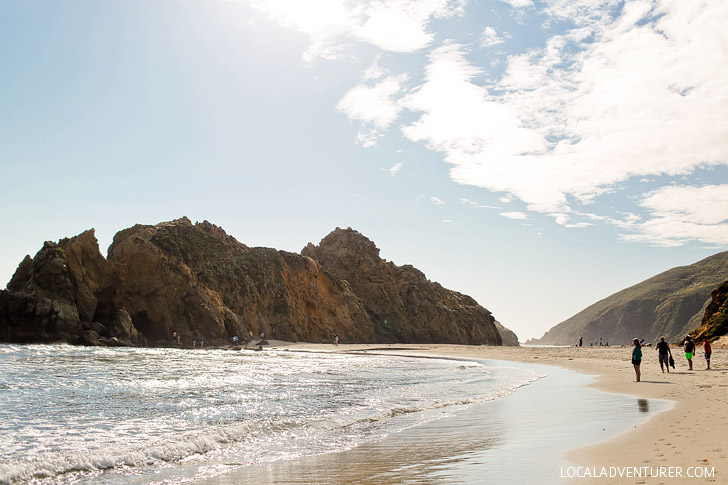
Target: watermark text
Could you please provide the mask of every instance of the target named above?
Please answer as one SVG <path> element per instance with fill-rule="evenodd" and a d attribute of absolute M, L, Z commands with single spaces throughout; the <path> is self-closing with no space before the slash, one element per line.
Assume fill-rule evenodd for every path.
<path fill-rule="evenodd" d="M 568 478 L 678 478 L 715 478 L 715 472 L 714 467 L 710 466 L 685 467 L 677 466 L 619 466 L 599 467 L 569 466 L 567 467 L 561 467 L 561 478 Z"/>

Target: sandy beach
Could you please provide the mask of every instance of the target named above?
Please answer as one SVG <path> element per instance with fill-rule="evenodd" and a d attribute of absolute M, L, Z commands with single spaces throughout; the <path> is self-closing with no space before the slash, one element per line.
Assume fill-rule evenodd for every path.
<path fill-rule="evenodd" d="M 350 352 L 361 351 L 445 356 L 461 358 L 490 359 L 557 366 L 597 377 L 591 386 L 607 392 L 631 395 L 639 398 L 668 400 L 676 403 L 669 410 L 655 415 L 650 421 L 607 442 L 571 451 L 567 457 L 573 466 L 563 468 L 563 483 L 728 483 L 728 447 L 725 440 L 728 430 L 721 413 L 728 409 L 728 349 L 714 349 L 710 371 L 705 370 L 705 360 L 701 349 L 693 360 L 694 371 L 688 371 L 687 362 L 679 348 L 672 348 L 676 367 L 669 372 L 661 373 L 656 350 L 650 346 L 643 349 L 642 382 L 634 383 L 634 371 L 630 363 L 631 347 L 621 346 L 599 347 L 519 347 L 460 346 L 456 345 L 334 345 L 272 342 L 275 347 L 296 350 Z"/>

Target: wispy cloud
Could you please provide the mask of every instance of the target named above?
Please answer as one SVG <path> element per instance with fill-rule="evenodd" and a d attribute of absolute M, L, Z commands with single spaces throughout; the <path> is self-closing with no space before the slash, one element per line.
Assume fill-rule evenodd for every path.
<path fill-rule="evenodd" d="M 647 194 L 642 203 L 652 217 L 643 223 L 635 221 L 629 226 L 635 233 L 622 235 L 623 240 L 642 241 L 657 245 L 670 246 L 681 245 L 688 241 L 695 240 L 710 244 L 725 244 L 728 239 L 728 185 L 711 185 L 702 187 L 680 186 L 668 186 Z"/>
<path fill-rule="evenodd" d="M 533 2 L 530 0 L 498 0 L 503 3 L 508 4 L 515 8 L 524 8 L 528 7 L 533 6 Z"/>
<path fill-rule="evenodd" d="M 715 19 L 728 17 L 728 3 L 715 1 L 702 4 L 637 2 L 627 3 L 619 15 L 612 15 L 617 2 L 553 2 L 549 4 L 552 15 L 572 21 L 577 27 L 563 34 L 553 36 L 542 49 L 511 57 L 504 75 L 491 89 L 478 83 L 479 68 L 467 60 L 468 51 L 462 45 L 448 44 L 431 52 L 425 82 L 403 101 L 408 109 L 421 113 L 419 119 L 403 128 L 406 137 L 443 153 L 446 161 L 452 165 L 451 176 L 457 182 L 505 192 L 525 202 L 529 210 L 552 214 L 558 223 L 571 227 L 584 227 L 587 223 L 570 221 L 569 213 L 578 205 L 587 204 L 631 178 L 658 175 L 678 176 L 688 174 L 697 168 L 728 163 L 728 145 L 723 140 L 728 130 L 728 54 L 728 42 L 723 25 Z M 713 240 L 724 236 L 719 229 L 706 238 Z M 593 24 L 586 25 L 581 18 L 590 18 Z"/>
<path fill-rule="evenodd" d="M 482 33 L 480 38 L 479 43 L 481 47 L 489 47 L 500 44 L 505 42 L 505 38 L 498 34 L 493 27 L 486 27 Z"/>
<path fill-rule="evenodd" d="M 360 139 L 365 146 L 373 145 L 381 135 L 382 131 L 388 127 L 398 118 L 402 108 L 397 96 L 402 91 L 402 84 L 406 79 L 406 75 L 395 76 L 389 76 L 373 84 L 361 84 L 349 90 L 339 102 L 337 106 L 338 110 L 346 114 L 350 119 L 360 121 L 363 125 L 359 133 Z"/>
<path fill-rule="evenodd" d="M 431 202 L 436 205 L 441 206 L 447 205 L 447 202 L 444 201 L 434 196 L 430 198 L 430 200 Z"/>
<path fill-rule="evenodd" d="M 494 76 L 482 50 L 471 52 L 471 47 L 500 45 L 510 41 L 507 34 L 497 31 L 495 24 L 475 33 L 477 41 L 446 41 L 435 34 L 436 21 L 462 15 L 466 0 L 319 0 L 301 3 L 290 0 L 239 0 L 309 36 L 310 43 L 304 59 L 331 58 L 342 54 L 351 43 L 364 43 L 389 53 L 412 53 L 428 48 L 423 80 L 417 71 L 391 73 L 374 61 L 363 75 L 361 83 L 345 93 L 337 108 L 362 126 L 357 137 L 364 146 L 374 145 L 398 123 L 405 138 L 442 154 L 453 181 L 505 194 L 500 201 L 521 200 L 526 211 L 505 214 L 543 213 L 564 227 L 584 227 L 596 223 L 612 224 L 630 232 L 624 239 L 656 242 L 663 236 L 669 245 L 685 241 L 698 224 L 694 239 L 728 244 L 722 222 L 697 222 L 666 210 L 658 192 L 636 196 L 643 213 L 633 218 L 599 214 L 593 203 L 632 181 L 685 177 L 697 170 L 728 164 L 728 82 L 728 37 L 722 19 L 728 18 L 728 1 L 706 0 L 702 2 L 595 0 L 546 0 L 536 13 L 532 0 L 499 0 L 519 22 L 527 19 L 551 35 L 541 44 L 496 60 L 506 67 Z M 402 69 L 413 69 L 415 55 L 410 57 Z M 706 192 L 680 192 L 686 197 L 698 197 Z M 667 237 L 668 227 L 685 236 Z"/>
<path fill-rule="evenodd" d="M 500 215 L 507 218 L 518 220 L 523 220 L 528 218 L 527 214 L 523 212 L 514 211 L 511 211 L 507 212 L 501 212 Z"/>
<path fill-rule="evenodd" d="M 387 173 L 391 176 L 395 176 L 401 169 L 403 165 L 401 162 L 400 162 L 387 169 L 382 168 L 381 170 Z"/>
<path fill-rule="evenodd" d="M 249 6 L 286 26 L 308 36 L 310 44 L 302 56 L 308 63 L 318 58 L 331 59 L 342 57 L 352 42 L 364 42 L 390 52 L 414 52 L 431 44 L 435 36 L 429 29 L 433 20 L 446 18 L 461 14 L 465 0 L 371 0 L 352 2 L 344 0 L 236 0 Z"/>
<path fill-rule="evenodd" d="M 499 209 L 502 207 L 486 205 L 479 204 L 466 198 L 461 198 L 460 200 L 461 204 L 462 204 L 477 208 Z"/>

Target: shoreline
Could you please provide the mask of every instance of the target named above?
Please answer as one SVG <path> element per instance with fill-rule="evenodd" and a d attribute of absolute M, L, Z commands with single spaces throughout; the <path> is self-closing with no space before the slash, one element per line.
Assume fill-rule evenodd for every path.
<path fill-rule="evenodd" d="M 631 346 L 589 347 L 503 347 L 438 344 L 398 344 L 380 345 L 346 344 L 342 345 L 271 342 L 271 347 L 293 351 L 360 352 L 368 353 L 381 352 L 417 356 L 437 356 L 458 358 L 496 360 L 556 366 L 596 377 L 593 383 L 586 385 L 602 391 L 648 399 L 660 399 L 674 402 L 670 409 L 656 414 L 646 423 L 611 440 L 568 452 L 566 458 L 573 464 L 572 468 L 562 469 L 563 483 L 593 483 L 600 480 L 604 483 L 678 483 L 684 481 L 691 483 L 721 483 L 728 475 L 728 449 L 724 438 L 728 429 L 719 412 L 728 408 L 728 349 L 714 349 L 710 371 L 705 371 L 705 359 L 700 351 L 693 359 L 693 371 L 687 370 L 687 363 L 680 348 L 672 348 L 676 368 L 669 373 L 661 373 L 656 351 L 649 347 L 643 349 L 642 382 L 634 383 L 634 371 L 630 362 Z"/>

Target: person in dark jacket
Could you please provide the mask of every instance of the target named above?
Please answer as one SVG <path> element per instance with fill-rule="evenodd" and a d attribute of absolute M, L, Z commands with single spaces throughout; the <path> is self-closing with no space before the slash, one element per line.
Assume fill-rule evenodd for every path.
<path fill-rule="evenodd" d="M 658 356 L 661 369 L 664 374 L 666 367 L 669 374 L 669 357 L 671 357 L 671 351 L 668 343 L 666 342 L 664 337 L 660 337 L 660 342 L 657 343 L 655 347 L 658 352 Z M 662 367 L 664 363 L 664 368 Z"/>
<path fill-rule="evenodd" d="M 634 347 L 632 354 L 632 363 L 634 367 L 636 376 L 635 382 L 640 382 L 641 374 L 640 367 L 642 358 L 642 354 L 640 342 L 636 337 L 633 341 Z"/>

